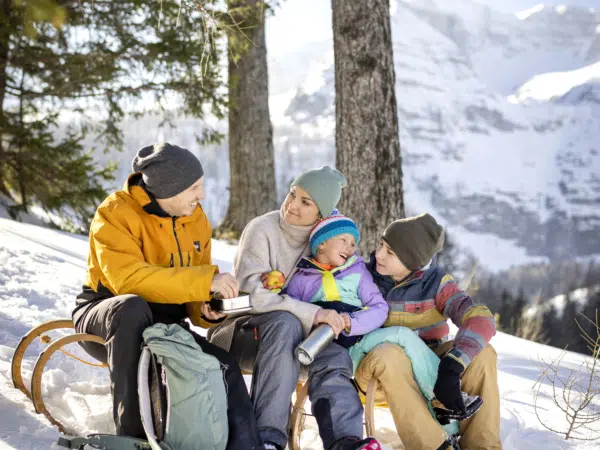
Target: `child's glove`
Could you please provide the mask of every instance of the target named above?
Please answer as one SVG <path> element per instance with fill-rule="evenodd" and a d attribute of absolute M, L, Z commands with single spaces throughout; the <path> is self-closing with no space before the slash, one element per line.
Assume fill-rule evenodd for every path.
<path fill-rule="evenodd" d="M 264 288 L 269 290 L 275 293 L 279 293 L 285 284 L 285 277 L 283 273 L 274 269 L 273 271 L 266 273 L 261 274 L 261 279 Z"/>
<path fill-rule="evenodd" d="M 460 377 L 464 370 L 463 365 L 452 357 L 444 356 L 440 362 L 437 380 L 434 387 L 434 395 L 445 407 L 453 411 L 460 412 L 466 412 L 466 407 L 462 395 Z"/>

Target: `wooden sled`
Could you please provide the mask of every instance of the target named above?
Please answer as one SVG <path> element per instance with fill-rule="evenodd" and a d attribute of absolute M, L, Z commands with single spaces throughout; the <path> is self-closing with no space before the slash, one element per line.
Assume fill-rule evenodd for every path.
<path fill-rule="evenodd" d="M 47 322 L 36 327 L 22 337 L 14 352 L 11 365 L 11 373 L 13 385 L 27 396 L 33 402 L 36 413 L 42 414 L 54 425 L 58 428 L 61 433 L 65 433 L 65 427 L 51 415 L 44 403 L 42 392 L 42 377 L 44 369 L 48 361 L 55 352 L 59 350 L 63 351 L 62 347 L 75 342 L 95 342 L 104 345 L 104 340 L 97 336 L 84 333 L 77 333 L 61 337 L 53 342 L 50 337 L 44 334 L 50 331 L 60 329 L 74 329 L 73 321 L 68 319 Z M 30 389 L 28 390 L 23 381 L 22 374 L 22 363 L 25 352 L 31 343 L 38 337 L 45 343 L 50 345 L 41 352 L 34 366 Z M 105 363 L 101 363 L 97 365 L 106 367 Z"/>
<path fill-rule="evenodd" d="M 69 319 L 49 321 L 34 328 L 22 337 L 14 352 L 11 365 L 11 373 L 13 385 L 27 396 L 33 402 L 36 413 L 42 414 L 54 425 L 58 428 L 61 433 L 66 433 L 64 425 L 54 418 L 46 407 L 42 393 L 42 377 L 45 366 L 55 352 L 72 343 L 87 342 L 105 343 L 102 338 L 91 334 L 81 333 L 70 334 L 53 341 L 44 333 L 60 329 L 74 329 L 73 322 Z M 302 433 L 305 429 L 306 416 L 310 414 L 305 409 L 305 405 L 308 398 L 308 381 L 302 383 L 298 383 L 295 400 L 291 411 L 288 447 L 292 450 L 300 450 L 300 441 Z M 33 369 L 30 390 L 26 387 L 22 377 L 22 363 L 26 350 L 37 337 L 41 339 L 43 343 L 49 344 L 39 355 Z M 372 379 L 368 386 L 365 404 L 365 423 L 367 435 L 374 436 L 375 432 L 374 418 L 375 394 L 378 380 Z M 100 366 L 108 367 L 102 362 Z"/>
<path fill-rule="evenodd" d="M 296 399 L 293 406 L 290 421 L 290 428 L 289 441 L 288 445 L 291 450 L 300 450 L 300 441 L 301 435 L 305 428 L 305 421 L 308 414 L 305 409 L 306 400 L 308 399 L 308 380 L 296 390 Z M 375 437 L 375 424 L 374 420 L 375 400 L 375 395 L 378 382 L 374 377 L 369 383 L 367 390 L 366 398 L 362 398 L 364 404 L 365 424 L 367 436 Z M 387 407 L 387 404 L 379 404 L 376 406 Z"/>

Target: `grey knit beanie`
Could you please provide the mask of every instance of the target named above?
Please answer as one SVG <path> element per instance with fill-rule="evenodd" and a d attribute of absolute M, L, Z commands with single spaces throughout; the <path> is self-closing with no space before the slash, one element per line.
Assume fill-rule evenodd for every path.
<path fill-rule="evenodd" d="M 292 182 L 291 187 L 298 186 L 307 191 L 317 206 L 322 217 L 328 217 L 337 205 L 340 199 L 342 188 L 346 186 L 346 179 L 342 173 L 335 169 L 329 166 L 324 166 L 320 168 L 309 170 L 301 174 Z"/>
<path fill-rule="evenodd" d="M 134 172 L 141 172 L 147 188 L 157 199 L 164 199 L 172 197 L 186 190 L 203 176 L 204 172 L 201 164 L 197 157 L 187 149 L 167 143 L 161 143 L 141 148 L 132 161 L 132 168 Z"/>
<path fill-rule="evenodd" d="M 397 220 L 389 225 L 384 232 L 382 237 L 392 249 L 406 268 L 412 271 L 424 267 L 433 257 L 438 252 L 443 248 L 444 240 L 444 230 L 430 214 L 426 213 L 418 216 Z"/>

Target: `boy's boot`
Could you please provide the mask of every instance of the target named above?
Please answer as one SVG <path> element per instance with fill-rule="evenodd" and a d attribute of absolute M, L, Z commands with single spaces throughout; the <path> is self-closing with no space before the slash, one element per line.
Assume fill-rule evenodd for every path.
<path fill-rule="evenodd" d="M 381 446 L 378 441 L 374 438 L 369 437 L 365 439 L 361 439 L 357 437 L 346 437 L 338 440 L 328 449 L 331 450 L 381 450 Z"/>
<path fill-rule="evenodd" d="M 462 395 L 465 406 L 465 411 L 455 411 L 448 408 L 435 398 L 431 400 L 431 405 L 438 421 L 442 425 L 446 425 L 455 420 L 462 421 L 471 417 L 483 406 L 483 400 L 478 396 L 471 396 L 462 391 Z"/>

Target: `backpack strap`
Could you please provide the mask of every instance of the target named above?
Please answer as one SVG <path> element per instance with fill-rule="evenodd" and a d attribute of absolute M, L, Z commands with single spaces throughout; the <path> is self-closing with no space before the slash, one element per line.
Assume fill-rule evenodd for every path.
<path fill-rule="evenodd" d="M 103 434 L 92 434 L 86 437 L 62 436 L 58 438 L 57 445 L 70 449 L 85 450 L 87 445 L 90 448 L 104 450 L 152 450 L 151 445 L 146 441 L 128 437 Z M 157 448 L 163 450 L 159 447 Z"/>
<path fill-rule="evenodd" d="M 169 448 L 163 443 L 159 444 L 154 428 L 152 406 L 150 387 L 149 373 L 152 362 L 153 356 L 149 348 L 145 344 L 142 349 L 142 353 L 139 361 L 138 370 L 138 393 L 141 418 L 144 430 L 148 439 L 149 449 L 154 450 L 164 450 Z"/>
<path fill-rule="evenodd" d="M 168 386 L 166 382 L 165 374 L 161 366 L 158 362 L 156 356 L 151 353 L 151 358 L 149 368 L 149 385 L 153 424 L 153 428 L 155 432 L 157 441 L 160 442 L 164 440 L 168 423 Z"/>

